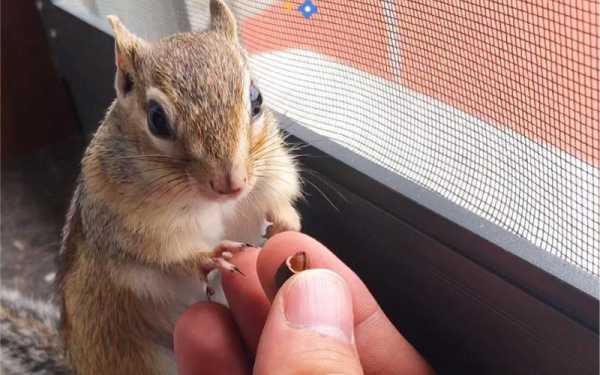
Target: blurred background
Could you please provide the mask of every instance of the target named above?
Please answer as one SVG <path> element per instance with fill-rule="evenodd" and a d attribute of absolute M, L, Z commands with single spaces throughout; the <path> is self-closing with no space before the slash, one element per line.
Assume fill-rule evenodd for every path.
<path fill-rule="evenodd" d="M 34 1 L 2 1 L 1 15 L 2 39 L 2 106 L 1 201 L 0 274 L 2 287 L 15 287 L 28 295 L 46 298 L 50 295 L 55 268 L 53 260 L 59 249 L 60 233 L 69 199 L 72 192 L 84 143 L 79 119 L 67 84 L 57 69 L 39 11 Z"/>

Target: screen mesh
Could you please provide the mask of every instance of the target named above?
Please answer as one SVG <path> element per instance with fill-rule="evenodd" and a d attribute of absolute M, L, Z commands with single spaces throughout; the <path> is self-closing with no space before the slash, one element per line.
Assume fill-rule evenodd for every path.
<path fill-rule="evenodd" d="M 252 70 L 268 104 L 275 110 L 396 173 L 423 186 L 594 275 L 600 276 L 600 228 L 599 3 L 595 0 L 450 1 L 344 1 L 340 0 L 260 1 L 228 1 L 239 20 L 241 41 L 250 54 Z M 201 30 L 208 24 L 208 1 L 95 0 L 97 14 L 125 12 L 133 30 L 152 37 L 178 30 Z"/>

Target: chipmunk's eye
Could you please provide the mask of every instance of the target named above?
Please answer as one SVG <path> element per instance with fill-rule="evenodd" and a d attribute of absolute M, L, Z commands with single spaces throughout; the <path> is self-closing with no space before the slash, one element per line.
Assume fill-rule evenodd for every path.
<path fill-rule="evenodd" d="M 257 87 L 252 83 L 251 82 L 250 91 L 251 114 L 253 118 L 254 118 L 261 114 L 262 110 L 262 104 L 263 100 L 262 95 Z"/>
<path fill-rule="evenodd" d="M 147 120 L 149 129 L 152 134 L 160 138 L 169 139 L 174 137 L 174 133 L 167 116 L 164 110 L 160 104 L 155 101 L 151 100 L 148 105 Z"/>

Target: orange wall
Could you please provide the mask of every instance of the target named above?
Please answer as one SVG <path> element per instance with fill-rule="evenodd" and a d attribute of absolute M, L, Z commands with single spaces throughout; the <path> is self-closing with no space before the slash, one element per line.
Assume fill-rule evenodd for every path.
<path fill-rule="evenodd" d="M 371 1 L 315 0 L 320 12 L 306 20 L 295 10 L 289 11 L 279 2 L 261 12 L 245 18 L 242 23 L 242 39 L 251 53 L 294 48 L 310 49 L 333 57 L 344 63 L 390 80 L 395 80 L 415 90 L 443 101 L 497 126 L 506 126 L 532 139 L 548 143 L 596 166 L 600 166 L 599 47 L 599 1 L 542 0 L 498 1 L 396 1 L 394 16 L 397 28 L 401 58 L 400 75 L 393 70 L 390 56 L 399 52 L 391 50 L 382 1 Z"/>

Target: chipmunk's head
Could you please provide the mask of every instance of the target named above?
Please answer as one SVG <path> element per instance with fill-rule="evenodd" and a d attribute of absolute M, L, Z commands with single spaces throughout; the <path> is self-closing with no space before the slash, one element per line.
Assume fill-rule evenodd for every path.
<path fill-rule="evenodd" d="M 262 95 L 250 77 L 245 56 L 238 40 L 236 21 L 232 13 L 222 0 L 210 0 L 211 23 L 207 31 L 176 34 L 153 43 L 145 41 L 128 31 L 116 17 L 108 16 L 115 35 L 117 107 L 128 118 L 124 125 L 134 137 L 137 154 L 161 165 L 148 174 L 148 181 L 158 169 L 162 175 L 170 175 L 174 179 L 193 185 L 196 191 L 212 199 L 227 200 L 238 197 L 250 190 L 260 176 L 256 169 L 268 156 L 270 135 L 274 130 L 262 108 Z"/>

